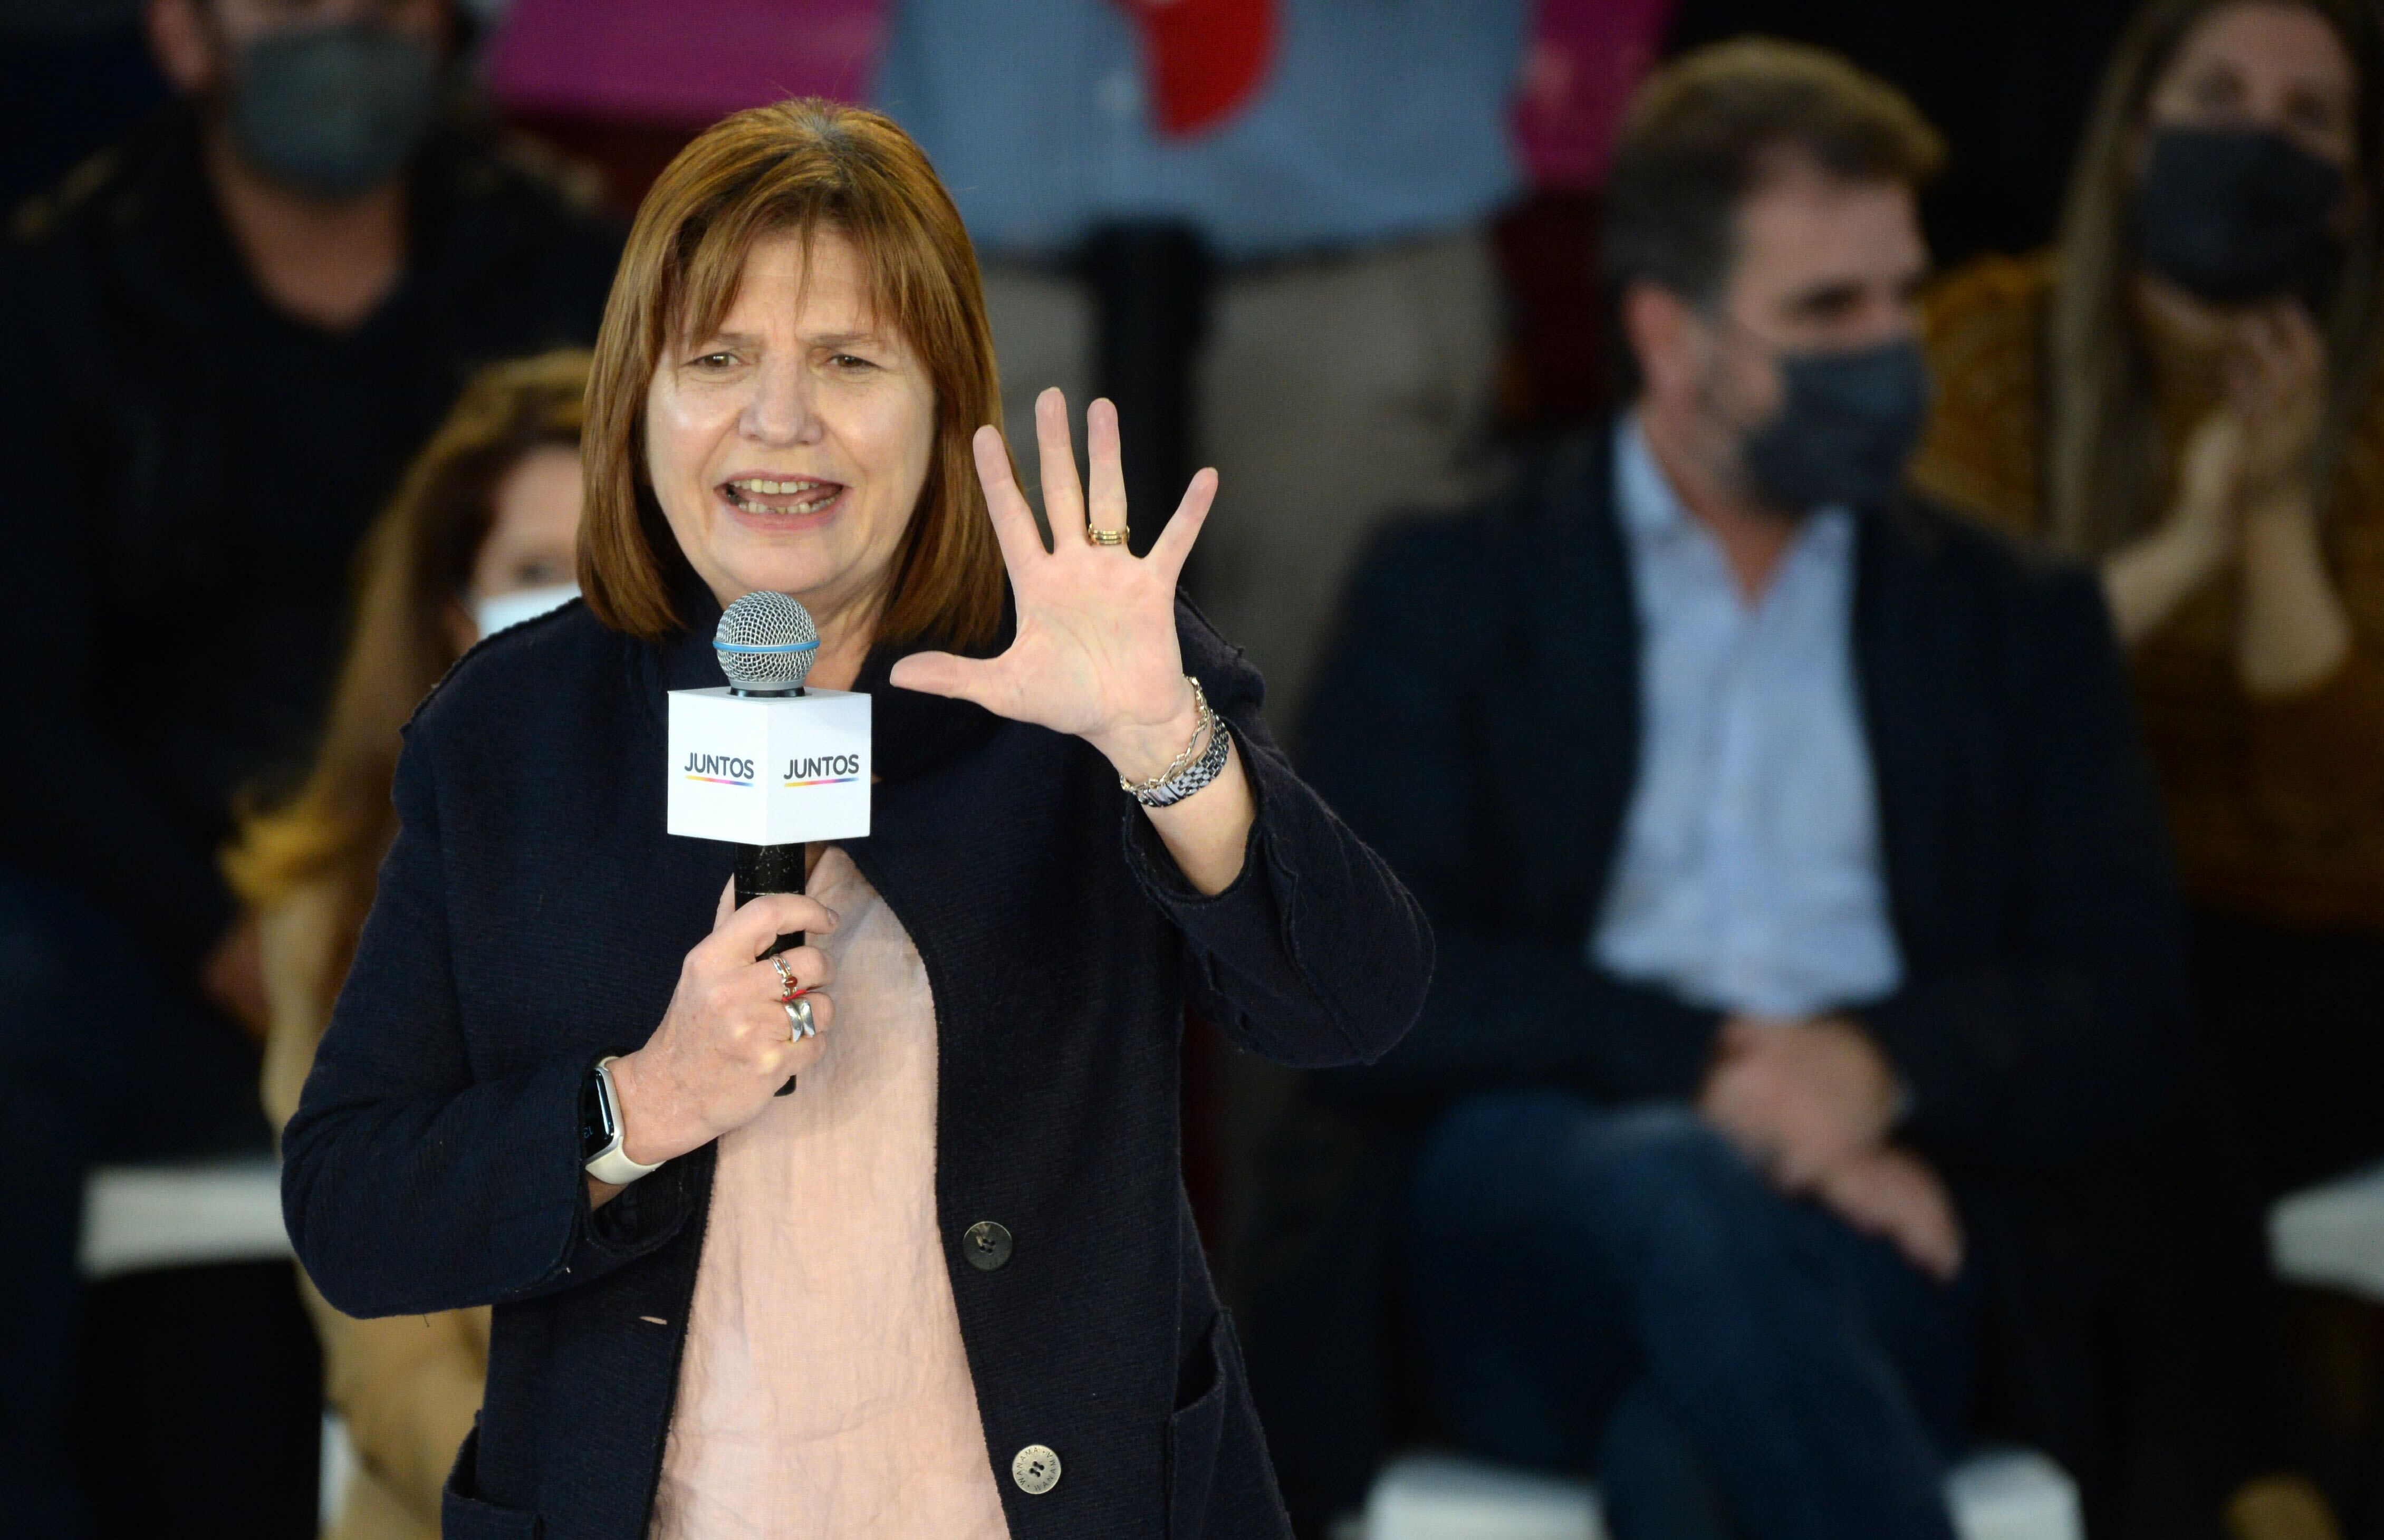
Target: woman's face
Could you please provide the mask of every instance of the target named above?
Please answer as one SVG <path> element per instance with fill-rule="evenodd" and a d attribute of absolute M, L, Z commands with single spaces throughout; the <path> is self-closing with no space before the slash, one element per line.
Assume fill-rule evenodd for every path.
<path fill-rule="evenodd" d="M 2247 0 L 2210 11 L 2191 31 L 2152 93 L 2148 105 L 2149 127 L 2278 132 L 2316 157 L 2348 171 L 2356 155 L 2357 71 L 2332 26 L 2315 11 L 2288 0 Z"/>
<path fill-rule="evenodd" d="M 523 454 L 499 482 L 490 498 L 490 526 L 478 552 L 464 595 L 446 608 L 448 640 L 458 656 L 489 631 L 528 618 L 541 607 L 490 603 L 506 595 L 576 584 L 576 548 L 581 512 L 582 479 L 576 449 L 544 444 Z M 566 600 L 568 593 L 548 595 L 548 605 Z"/>
<path fill-rule="evenodd" d="M 865 616 L 882 597 L 893 557 L 919 501 L 934 447 L 936 404 L 931 384 L 905 339 L 876 323 L 859 255 L 842 235 L 821 229 L 811 242 L 807 272 L 803 242 L 792 233 L 757 241 L 747 260 L 735 299 L 714 333 L 665 347 L 650 386 L 645 421 L 648 475 L 685 557 L 724 605 L 750 591 L 766 590 L 794 594 L 827 627 Z"/>
<path fill-rule="evenodd" d="M 547 444 L 525 453 L 500 482 L 491 499 L 491 526 L 478 553 L 469 584 L 469 598 L 476 602 L 507 593 L 574 582 L 577 540 L 581 512 L 582 484 L 578 455 L 574 449 Z"/>

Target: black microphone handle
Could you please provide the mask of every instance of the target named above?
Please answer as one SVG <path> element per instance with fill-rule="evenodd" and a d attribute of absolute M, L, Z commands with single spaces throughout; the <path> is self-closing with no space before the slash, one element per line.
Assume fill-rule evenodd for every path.
<path fill-rule="evenodd" d="M 770 894 L 802 894 L 805 889 L 805 845 L 798 843 L 779 845 L 739 846 L 736 867 L 736 902 L 740 908 L 756 897 Z M 781 934 L 762 955 L 766 958 L 804 944 L 802 932 Z"/>
<path fill-rule="evenodd" d="M 740 908 L 759 895 L 782 893 L 801 894 L 804 891 L 806 847 L 802 843 L 738 847 L 735 877 L 736 905 Z M 803 932 L 780 933 L 761 956 L 770 958 L 804 943 Z M 776 1095 L 787 1096 L 796 1088 L 797 1077 L 791 1076 Z"/>

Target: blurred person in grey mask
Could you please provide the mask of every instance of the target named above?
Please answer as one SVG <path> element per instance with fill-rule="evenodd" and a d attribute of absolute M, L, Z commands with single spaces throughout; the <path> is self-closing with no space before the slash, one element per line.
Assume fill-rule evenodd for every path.
<path fill-rule="evenodd" d="M 1917 211 L 1943 143 L 1905 96 L 1831 53 L 1753 38 L 1688 53 L 1651 76 L 1624 122 L 1606 193 L 1603 271 L 1630 376 L 1617 416 L 1526 460 L 1508 490 L 1465 514 L 1393 525 L 1360 559 L 1302 734 L 1313 782 L 1426 907 L 1439 950 L 1419 1025 L 1376 1065 L 1311 1074 L 1286 1125 L 1243 1317 L 1252 1381 L 1287 1498 L 1312 1533 L 1360 1501 L 1380 1446 L 1429 1437 L 1502 1462 L 1598 1476 L 1614 1536 L 1954 1540 L 1943 1482 L 1972 1436 L 1974 1366 L 2040 1368 L 2024 1335 L 2042 1189 L 2131 1144 L 2157 1104 L 2182 1005 L 2173 898 L 2150 786 L 2131 735 L 2118 652 L 2091 571 L 2037 561 L 1901 487 L 1930 396 L 1916 298 L 1929 262 Z"/>
<path fill-rule="evenodd" d="M 7 464 L 0 630 L 14 658 L 0 696 L 0 1146 L 26 1218 L 0 1286 L 0 1505 L 16 1534 L 73 1535 L 83 1522 L 58 1443 L 78 1286 L 74 1266 L 84 1174 L 93 1161 L 268 1147 L 255 1093 L 263 1018 L 255 939 L 214 863 L 243 798 L 288 790 L 312 750 L 340 649 L 353 557 L 361 534 L 474 367 L 491 359 L 593 340 L 619 241 L 557 175 L 484 132 L 451 68 L 462 22 L 442 0 L 150 0 L 144 18 L 153 56 L 178 99 L 19 213 L 0 261 L 0 463 Z"/>

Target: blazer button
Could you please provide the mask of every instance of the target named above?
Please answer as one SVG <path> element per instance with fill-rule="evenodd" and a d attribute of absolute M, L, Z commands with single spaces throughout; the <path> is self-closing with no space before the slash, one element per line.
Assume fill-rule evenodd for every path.
<path fill-rule="evenodd" d="M 1022 1491 L 1031 1496 L 1049 1494 L 1058 1484 L 1062 1473 L 1059 1456 L 1048 1447 L 1037 1444 L 1027 1446 L 1018 1451 L 1013 1459 L 1012 1470 L 1013 1481 Z"/>
<path fill-rule="evenodd" d="M 982 1220 L 969 1227 L 963 1237 L 963 1251 L 970 1264 L 980 1271 L 990 1272 L 1002 1268 L 1012 1256 L 1013 1239 L 1011 1233 L 1000 1223 Z"/>

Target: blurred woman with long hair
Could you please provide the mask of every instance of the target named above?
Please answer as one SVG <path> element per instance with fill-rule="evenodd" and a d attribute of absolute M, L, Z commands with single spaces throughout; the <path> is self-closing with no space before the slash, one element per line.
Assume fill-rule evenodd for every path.
<path fill-rule="evenodd" d="M 582 489 L 577 457 L 589 355 L 567 349 L 488 368 L 476 377 L 415 464 L 364 545 L 354 627 L 317 757 L 304 786 L 288 803 L 248 818 L 225 863 L 237 891 L 260 913 L 265 986 L 270 1014 L 263 1099 L 277 1128 L 291 1117 L 373 899 L 376 873 L 398 826 L 390 797 L 403 726 L 418 702 L 474 641 L 575 597 L 575 549 Z M 333 1311 L 308 1285 L 305 1290 L 323 1343 L 329 1398 L 343 1414 L 363 1467 L 347 1496 L 335 1540 L 428 1540 L 439 1534 L 440 1485 L 481 1402 L 489 1332 L 487 1310 L 364 1322 Z"/>
<path fill-rule="evenodd" d="M 2131 656 L 2137 706 L 2191 901 L 2197 1037 L 2181 1136 L 2159 1186 L 2181 1209 L 2169 1229 L 2202 1252 L 2157 1307 L 2237 1322 L 2263 1311 L 2258 1214 L 2276 1194 L 2384 1153 L 2384 1035 L 2375 1025 L 2384 988 L 2384 411 L 2377 378 L 2384 305 L 2384 24 L 2365 0 L 2153 0 L 2137 14 L 2105 70 L 2052 251 L 1977 261 L 1942 282 L 1927 303 L 1929 342 L 1942 395 L 1913 475 L 1926 491 L 2100 566 L 2114 622 Z M 2237 1403 L 2245 1441 L 2275 1443 L 2267 1398 L 2239 1385 L 2212 1397 Z M 2179 1329 L 2179 1353 L 2211 1358 L 2198 1330 Z"/>

